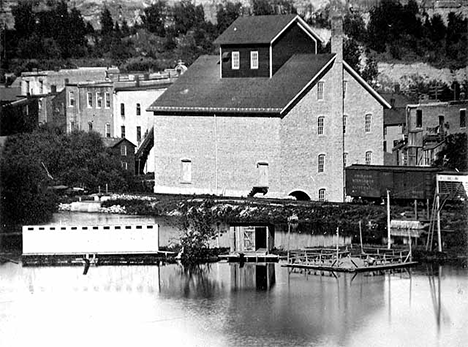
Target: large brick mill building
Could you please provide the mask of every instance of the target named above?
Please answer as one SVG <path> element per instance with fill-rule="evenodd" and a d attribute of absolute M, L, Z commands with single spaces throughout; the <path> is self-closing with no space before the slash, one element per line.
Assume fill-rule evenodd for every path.
<path fill-rule="evenodd" d="M 265 197 L 280 197 L 293 196 L 300 199 L 344 201 L 344 167 L 353 163 L 383 164 L 383 108 L 391 106 L 377 93 L 343 60 L 342 45 L 342 17 L 333 17 L 332 54 L 316 54 L 322 41 L 298 15 L 239 17 L 215 42 L 220 45 L 219 56 L 203 56 L 191 65 L 187 72 L 150 106 L 149 111 L 154 111 L 155 193 L 222 194 L 232 196 L 246 196 L 256 192 L 265 193 Z"/>

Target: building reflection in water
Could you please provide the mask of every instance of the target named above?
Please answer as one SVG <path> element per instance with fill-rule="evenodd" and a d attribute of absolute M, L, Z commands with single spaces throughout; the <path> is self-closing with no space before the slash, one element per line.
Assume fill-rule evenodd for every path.
<path fill-rule="evenodd" d="M 231 280 L 230 282 L 231 290 L 235 291 L 238 290 L 254 289 L 258 290 L 267 291 L 271 290 L 275 285 L 276 280 L 275 273 L 275 263 L 242 263 L 240 264 L 229 264 L 230 276 Z"/>
<path fill-rule="evenodd" d="M 34 333 L 45 337 L 37 344 L 48 341 L 52 333 L 60 335 L 48 345 L 53 346 L 63 345 L 61 338 L 74 335 L 77 326 L 83 326 L 95 333 L 112 339 L 101 344 L 120 346 L 131 344 L 137 335 L 143 344 L 156 336 L 174 342 L 174 335 L 178 338 L 176 345 L 189 345 L 194 337 L 200 346 L 264 345 L 333 346 L 391 345 L 438 345 L 457 346 L 462 341 L 468 341 L 468 273 L 467 269 L 444 267 L 420 267 L 407 272 L 380 276 L 340 274 L 336 277 L 323 274 L 290 273 L 278 263 L 259 264 L 255 263 L 234 264 L 226 263 L 214 263 L 191 267 L 184 267 L 178 264 L 159 266 L 113 266 L 91 267 L 85 277 L 82 267 L 24 267 L 14 264 L 0 264 L 0 346 L 20 346 L 35 343 Z M 78 337 L 75 345 L 95 345 L 90 334 Z M 27 326 L 30 333 L 17 338 L 15 331 Z M 129 331 L 139 332 L 130 337 Z"/>

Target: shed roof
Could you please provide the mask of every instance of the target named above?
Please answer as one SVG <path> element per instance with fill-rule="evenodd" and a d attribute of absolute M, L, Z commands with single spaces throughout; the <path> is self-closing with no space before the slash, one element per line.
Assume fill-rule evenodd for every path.
<path fill-rule="evenodd" d="M 310 27 L 297 15 L 292 14 L 288 15 L 271 15 L 238 17 L 214 42 L 214 44 L 268 44 L 273 42 L 286 28 L 295 23 L 299 23 L 304 31 L 313 36 L 319 41 L 324 41 L 317 34 L 310 29 Z"/>
<path fill-rule="evenodd" d="M 270 78 L 219 78 L 219 56 L 202 56 L 193 63 L 186 73 L 182 76 L 148 108 L 148 111 L 155 111 L 162 114 L 169 113 L 185 113 L 189 112 L 198 113 L 256 113 L 279 114 L 297 98 L 308 87 L 312 87 L 323 71 L 331 67 L 335 59 L 335 55 L 331 54 L 316 55 L 312 54 L 298 54 L 293 56 Z"/>

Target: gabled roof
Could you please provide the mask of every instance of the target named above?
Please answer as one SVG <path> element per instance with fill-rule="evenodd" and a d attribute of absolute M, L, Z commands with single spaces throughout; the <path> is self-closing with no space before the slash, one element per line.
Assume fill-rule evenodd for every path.
<path fill-rule="evenodd" d="M 19 87 L 6 87 L 8 88 L 1 87 L 0 90 L 0 101 L 13 101 L 18 99 L 18 97 L 21 93 L 21 88 Z"/>
<path fill-rule="evenodd" d="M 125 138 L 112 138 L 104 137 L 102 139 L 104 146 L 109 148 L 113 148 L 117 146 L 121 143 L 123 142 L 127 142 L 129 144 L 134 147 L 136 147 L 132 142 Z"/>
<path fill-rule="evenodd" d="M 406 109 L 402 107 L 397 107 L 399 108 L 385 109 L 384 112 L 384 125 L 388 126 L 405 124 L 406 122 Z"/>
<path fill-rule="evenodd" d="M 353 77 L 378 101 L 386 108 L 391 108 L 391 105 L 376 91 L 357 73 L 349 64 L 344 61 L 343 60 L 343 65 L 345 70 Z"/>
<path fill-rule="evenodd" d="M 298 54 L 293 56 L 270 78 L 219 78 L 219 56 L 202 56 L 195 61 L 188 70 L 151 105 L 147 110 L 161 114 L 204 114 L 208 113 L 241 114 L 258 114 L 283 116 L 297 100 L 299 100 L 304 92 L 313 87 L 318 80 L 333 64 L 335 60 L 335 54 Z M 348 64 L 344 63 L 344 68 L 373 96 L 386 108 L 390 108 L 389 104 L 358 75 Z"/>
<path fill-rule="evenodd" d="M 291 25 L 298 23 L 303 30 L 308 34 L 312 36 L 318 41 L 323 42 L 323 39 L 318 36 L 298 15 L 291 14 L 289 15 L 277 15 L 255 16 L 238 17 L 214 42 L 214 44 L 224 45 L 225 44 L 268 44 L 273 43 L 278 36 Z"/>
<path fill-rule="evenodd" d="M 147 111 L 153 111 L 159 114 L 204 113 L 250 113 L 270 115 L 274 114 L 278 116 L 298 98 L 306 88 L 311 88 L 322 73 L 332 66 L 336 56 L 332 54 L 298 54 L 293 56 L 270 78 L 263 77 L 259 78 L 219 78 L 219 56 L 202 56 L 195 61 L 188 70 L 149 107 Z"/>

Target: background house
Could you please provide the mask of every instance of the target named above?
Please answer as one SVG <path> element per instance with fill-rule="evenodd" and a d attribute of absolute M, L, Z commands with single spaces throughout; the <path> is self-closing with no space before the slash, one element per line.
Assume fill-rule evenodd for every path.
<path fill-rule="evenodd" d="M 66 85 L 66 117 L 67 131 L 77 130 L 92 131 L 96 131 L 103 137 L 112 137 L 116 136 L 113 131 L 113 85 L 111 81 L 96 81 L 92 82 L 83 82 L 74 84 L 70 83 Z"/>
<path fill-rule="evenodd" d="M 104 145 L 110 150 L 114 157 L 119 158 L 122 168 L 126 170 L 131 174 L 135 174 L 135 145 L 127 139 L 123 138 L 109 138 L 105 137 L 107 138 L 103 138 Z"/>
<path fill-rule="evenodd" d="M 292 196 L 301 199 L 344 201 L 344 167 L 352 163 L 383 164 L 383 108 L 391 106 L 342 60 L 342 19 L 339 14 L 333 16 L 332 54 L 315 54 L 320 39 L 298 15 L 239 17 L 216 41 L 220 46 L 220 56 L 202 56 L 158 99 L 148 108 L 155 114 L 155 192 L 196 194 L 205 193 L 244 196 L 261 192 L 270 197 Z"/>
<path fill-rule="evenodd" d="M 160 96 L 174 81 L 180 75 L 175 71 L 169 72 L 147 74 L 119 74 L 113 82 L 113 94 L 114 114 L 112 126 L 114 136 L 127 138 L 137 146 L 137 158 L 138 162 L 137 169 L 139 174 L 150 172 L 154 172 L 153 135 L 153 126 L 154 118 L 152 112 L 146 111 L 152 102 Z"/>
<path fill-rule="evenodd" d="M 452 102 L 434 102 L 408 105 L 406 109 L 406 132 L 405 130 L 406 143 L 397 148 L 398 165 L 419 166 L 428 166 L 432 165 L 437 156 L 437 154 L 441 149 L 447 135 L 458 133 L 468 133 L 467 126 L 466 112 L 468 104 L 468 101 L 456 101 Z"/>
<path fill-rule="evenodd" d="M 398 92 L 399 87 L 396 87 L 397 91 L 390 93 L 380 93 L 391 106 L 391 108 L 384 109 L 384 140 L 383 144 L 384 154 L 384 165 L 397 165 L 398 162 L 396 153 L 393 148 L 405 142 L 406 112 L 406 108 L 408 104 L 414 103 L 414 100 Z"/>

